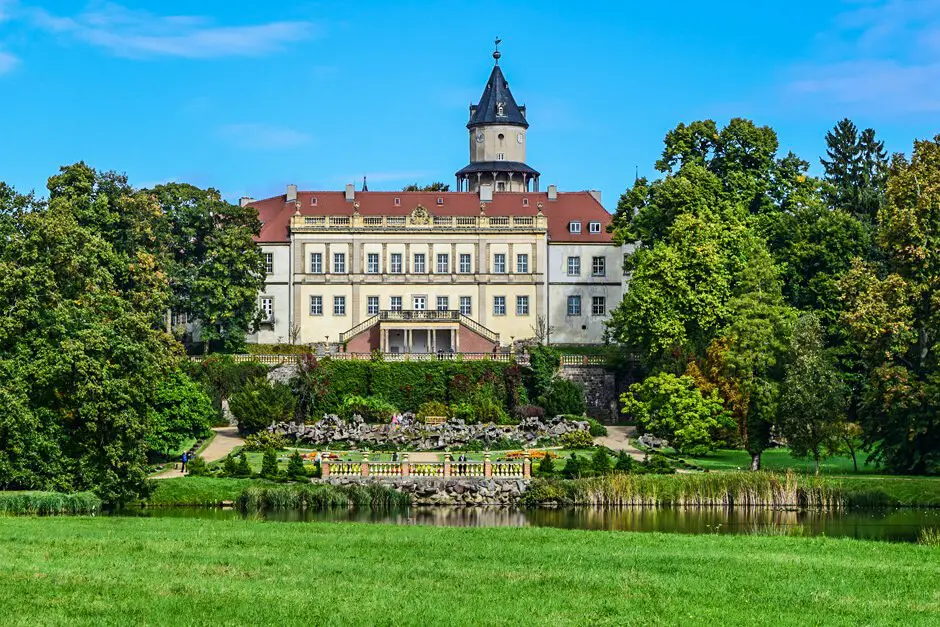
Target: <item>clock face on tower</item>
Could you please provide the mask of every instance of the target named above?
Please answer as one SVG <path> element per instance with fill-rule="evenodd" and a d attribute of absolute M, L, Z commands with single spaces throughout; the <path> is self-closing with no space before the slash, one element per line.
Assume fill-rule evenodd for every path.
<path fill-rule="evenodd" d="M 516 139 L 518 144 L 523 144 L 524 140 L 524 134 L 522 133 L 518 133 Z"/>
<path fill-rule="evenodd" d="M 476 133 L 476 139 L 477 143 L 483 143 L 484 139 L 484 133 L 481 131 Z"/>

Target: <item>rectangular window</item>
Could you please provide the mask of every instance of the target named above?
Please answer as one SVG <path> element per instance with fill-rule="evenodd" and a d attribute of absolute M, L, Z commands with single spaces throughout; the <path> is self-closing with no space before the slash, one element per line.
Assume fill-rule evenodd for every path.
<path fill-rule="evenodd" d="M 517 273 L 529 273 L 529 259 L 528 254 L 517 254 Z"/>
<path fill-rule="evenodd" d="M 568 296 L 567 301 L 567 316 L 581 316 L 581 296 Z"/>
<path fill-rule="evenodd" d="M 472 272 L 471 259 L 471 254 L 459 254 L 459 272 L 461 273 L 468 274 Z"/>
<path fill-rule="evenodd" d="M 402 296 L 390 296 L 390 305 L 389 307 L 391 311 L 395 311 L 399 312 L 402 311 L 403 306 L 402 301 Z"/>
<path fill-rule="evenodd" d="M 525 316 L 529 315 L 529 296 L 517 296 L 516 303 L 516 312 L 518 316 Z"/>
<path fill-rule="evenodd" d="M 502 316 L 506 315 L 506 300 L 504 296 L 494 296 L 494 302 L 493 313 L 497 316 Z"/>
<path fill-rule="evenodd" d="M 437 311 L 445 312 L 449 310 L 449 297 L 445 296 L 437 296 Z"/>
<path fill-rule="evenodd" d="M 333 262 L 333 273 L 346 273 L 346 257 L 345 253 L 334 253 Z"/>
<path fill-rule="evenodd" d="M 402 273 L 402 253 L 392 253 L 390 256 L 390 272 L 395 274 Z"/>
<path fill-rule="evenodd" d="M 441 274 L 445 274 L 449 272 L 449 254 L 437 254 L 437 273 Z"/>
<path fill-rule="evenodd" d="M 493 273 L 506 273 L 506 254 L 494 254 L 494 262 Z"/>
<path fill-rule="evenodd" d="M 602 277 L 606 276 L 606 261 L 605 257 L 593 257 L 592 262 L 592 276 L 597 277 Z"/>
<path fill-rule="evenodd" d="M 334 296 L 334 307 L 333 314 L 336 316 L 346 316 L 346 300 L 345 296 Z"/>
<path fill-rule="evenodd" d="M 323 253 L 310 253 L 310 273 L 315 274 L 319 274 L 323 273 Z"/>
<path fill-rule="evenodd" d="M 467 316 L 472 316 L 472 297 L 468 296 L 461 296 L 459 301 L 460 305 L 460 314 Z"/>
<path fill-rule="evenodd" d="M 601 223 L 599 222 L 590 222 L 589 225 L 589 232 L 595 234 L 600 233 L 601 231 Z"/>
<path fill-rule="evenodd" d="M 310 296 L 310 315 L 315 316 L 323 316 L 323 301 L 322 296 Z"/>
<path fill-rule="evenodd" d="M 422 311 L 426 310 L 427 306 L 427 296 L 413 296 L 413 309 L 416 311 Z"/>
<path fill-rule="evenodd" d="M 504 160 L 505 158 L 505 153 L 497 153 L 497 160 Z"/>
<path fill-rule="evenodd" d="M 273 297 L 267 296 L 262 296 L 260 300 L 260 306 L 262 314 L 262 322 L 273 322 L 274 318 L 273 301 Z"/>
<path fill-rule="evenodd" d="M 602 316 L 606 315 L 606 298 L 602 296 L 596 296 L 592 298 L 592 315 L 597 316 Z"/>
<path fill-rule="evenodd" d="M 415 273 L 422 274 L 426 272 L 425 254 L 421 253 L 415 253 L 414 256 L 413 272 Z"/>
<path fill-rule="evenodd" d="M 367 273 L 374 274 L 379 274 L 379 253 L 367 253 Z"/>
<path fill-rule="evenodd" d="M 375 315 L 379 313 L 379 296 L 367 296 L 367 315 Z"/>
<path fill-rule="evenodd" d="M 274 254 L 267 252 L 262 254 L 264 255 L 265 270 L 267 274 L 274 274 Z"/>
<path fill-rule="evenodd" d="M 570 222 L 569 225 L 569 232 L 575 234 L 580 233 L 581 231 L 581 223 L 579 222 Z"/>
<path fill-rule="evenodd" d="M 568 257 L 567 262 L 567 276 L 580 276 L 580 257 Z"/>

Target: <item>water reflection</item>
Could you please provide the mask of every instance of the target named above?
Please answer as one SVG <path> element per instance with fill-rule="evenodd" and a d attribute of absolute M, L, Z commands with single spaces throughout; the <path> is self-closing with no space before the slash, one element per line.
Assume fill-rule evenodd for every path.
<path fill-rule="evenodd" d="M 247 517 L 284 522 L 344 522 L 467 527 L 553 527 L 557 528 L 614 531 L 638 531 L 699 534 L 710 533 L 731 534 L 749 533 L 760 530 L 809 536 L 819 535 L 906 542 L 915 542 L 922 528 L 940 527 L 940 510 L 890 510 L 812 511 L 778 510 L 763 508 L 593 508 L 523 509 L 492 507 L 414 507 L 405 509 L 383 510 L 337 508 L 312 511 L 286 510 L 244 514 L 230 509 L 170 508 L 144 510 L 130 515 L 224 519 Z"/>

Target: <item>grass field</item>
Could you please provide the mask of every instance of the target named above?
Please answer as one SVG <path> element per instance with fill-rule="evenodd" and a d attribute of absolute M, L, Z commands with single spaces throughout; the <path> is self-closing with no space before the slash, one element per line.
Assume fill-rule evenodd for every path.
<path fill-rule="evenodd" d="M 746 470 L 750 468 L 751 458 L 747 451 L 722 449 L 705 456 L 684 456 L 682 457 L 702 468 L 712 470 Z M 814 472 L 814 462 L 808 459 L 797 459 L 791 456 L 788 449 L 769 449 L 762 454 L 762 469 L 776 471 L 791 469 L 800 472 Z M 820 474 L 877 474 L 884 472 L 874 466 L 866 465 L 867 453 L 857 452 L 858 473 L 855 472 L 851 458 L 846 456 L 836 456 L 820 461 Z"/>
<path fill-rule="evenodd" d="M 932 547 L 817 538 L 610 533 L 528 528 L 477 529 L 345 524 L 290 524 L 182 519 L 99 518 L 44 519 L 0 518 L 0 608 L 6 625 L 69 624 L 102 625 L 152 624 L 455 625 L 473 624 L 598 625 L 650 624 L 687 625 L 935 625 L 940 611 L 940 551 Z"/>

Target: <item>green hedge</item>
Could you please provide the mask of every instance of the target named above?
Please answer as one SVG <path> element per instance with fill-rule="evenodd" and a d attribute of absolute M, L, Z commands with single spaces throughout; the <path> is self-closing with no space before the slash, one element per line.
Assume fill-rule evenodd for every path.
<path fill-rule="evenodd" d="M 323 359 L 318 361 L 318 367 L 323 368 L 327 384 L 324 396 L 312 410 L 313 414 L 340 413 L 344 399 L 350 396 L 381 397 L 402 411 L 416 412 L 425 402 L 436 401 L 451 405 L 463 402 L 470 402 L 474 395 L 483 390 L 508 411 L 512 408 L 512 395 L 509 390 L 512 381 L 519 380 L 519 365 L 485 360 L 468 362 L 455 361 L 417 362 L 346 361 Z"/>

